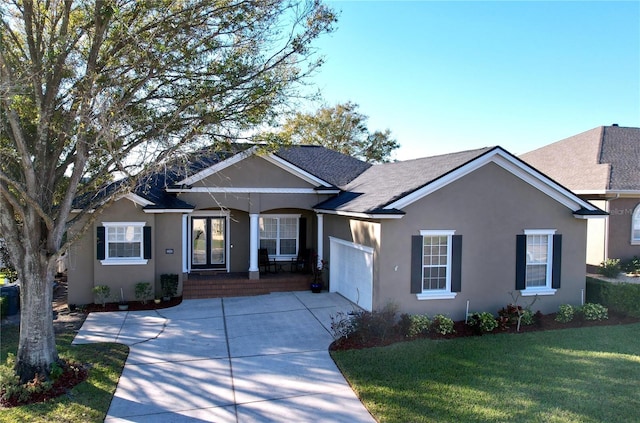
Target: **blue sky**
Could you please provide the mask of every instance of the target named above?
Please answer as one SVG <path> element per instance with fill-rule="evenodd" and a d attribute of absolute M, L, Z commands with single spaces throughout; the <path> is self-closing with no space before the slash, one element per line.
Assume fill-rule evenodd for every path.
<path fill-rule="evenodd" d="M 402 160 L 499 144 L 516 155 L 601 125 L 640 126 L 640 1 L 469 1 L 326 1 L 340 14 L 336 32 L 320 39 L 316 45 L 327 61 L 312 81 L 320 89 L 327 106 L 350 101 L 360 104 L 359 111 L 369 116 L 369 130 L 389 129 L 401 145 L 394 157 Z"/>

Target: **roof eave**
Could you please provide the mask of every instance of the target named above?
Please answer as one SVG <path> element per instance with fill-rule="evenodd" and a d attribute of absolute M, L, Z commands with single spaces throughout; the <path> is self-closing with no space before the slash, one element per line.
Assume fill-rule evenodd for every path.
<path fill-rule="evenodd" d="M 321 214 L 326 214 L 342 216 L 359 218 L 368 219 L 400 219 L 404 217 L 406 213 L 404 211 L 393 209 L 378 209 L 370 211 L 365 212 L 361 212 L 341 210 L 322 209 L 314 208 L 314 212 Z"/>

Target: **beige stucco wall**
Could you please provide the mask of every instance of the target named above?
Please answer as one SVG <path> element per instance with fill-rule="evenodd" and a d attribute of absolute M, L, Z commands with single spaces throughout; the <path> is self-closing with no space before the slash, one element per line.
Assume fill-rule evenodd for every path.
<path fill-rule="evenodd" d="M 178 293 L 182 292 L 182 259 L 183 255 L 182 232 L 182 214 L 178 213 L 159 213 L 146 216 L 154 216 L 155 223 L 152 235 L 152 244 L 154 248 L 154 252 L 152 256 L 155 264 L 155 270 L 153 278 L 154 290 L 156 296 L 161 296 L 160 275 L 173 273 L 179 275 L 179 282 Z M 173 250 L 172 254 L 166 250 Z"/>
<path fill-rule="evenodd" d="M 585 285 L 586 221 L 574 218 L 570 210 L 496 165 L 490 164 L 406 207 L 403 219 L 381 221 L 381 245 L 369 241 L 369 246 L 376 248 L 374 278 L 374 309 L 380 309 L 388 303 L 396 303 L 402 312 L 435 314 L 444 313 L 455 319 L 464 319 L 466 301 L 470 300 L 470 311 L 488 311 L 495 314 L 500 308 L 513 301 L 508 292 L 515 291 L 515 253 L 516 235 L 523 234 L 524 229 L 555 229 L 563 235 L 562 272 L 562 286 L 554 296 L 542 296 L 532 308 L 546 313 L 556 311 L 558 306 L 563 303 L 580 304 L 581 292 Z M 411 237 L 423 229 L 454 230 L 463 237 L 462 256 L 462 291 L 452 300 L 418 300 L 410 291 Z M 349 219 L 332 216 L 326 216 L 327 233 L 356 243 Z M 520 298 L 520 305 L 531 301 L 531 297 Z M 366 235 L 361 243 L 368 243 Z"/>
<path fill-rule="evenodd" d="M 91 258 L 94 262 L 94 270 L 93 277 L 94 285 L 108 285 L 111 289 L 112 301 L 119 301 L 121 287 L 126 301 L 135 300 L 135 284 L 139 282 L 153 282 L 155 278 L 155 271 L 154 267 L 157 260 L 156 254 L 152 254 L 152 258 L 144 265 L 103 265 L 96 258 L 96 227 L 101 226 L 103 222 L 144 222 L 146 226 L 152 226 L 152 240 L 156 237 L 155 215 L 144 213 L 141 207 L 126 199 L 121 199 L 105 210 L 97 219 L 91 232 L 93 240 L 92 256 Z"/>
<path fill-rule="evenodd" d="M 633 256 L 640 256 L 640 245 L 631 245 L 631 234 L 632 216 L 635 209 L 640 203 L 640 199 L 636 198 L 617 198 L 619 199 L 610 200 L 609 204 L 608 231 L 608 238 L 609 242 L 607 254 L 609 258 L 616 258 L 624 261 L 633 258 Z"/>
<path fill-rule="evenodd" d="M 161 273 L 174 273 L 181 274 L 182 267 L 181 214 L 145 214 L 142 207 L 127 199 L 120 199 L 96 216 L 90 216 L 95 219 L 89 230 L 70 247 L 68 263 L 68 304 L 86 304 L 94 302 L 92 288 L 96 285 L 107 284 L 111 289 L 111 301 L 119 301 L 121 288 L 127 301 L 135 300 L 135 284 L 139 282 L 150 282 L 154 285 L 155 293 L 160 294 L 160 285 L 159 281 Z M 152 228 L 152 258 L 144 265 L 103 265 L 97 258 L 96 228 L 104 222 L 143 222 Z M 81 222 L 69 231 L 69 236 L 73 236 L 80 227 Z M 174 254 L 167 254 L 166 249 L 173 249 Z"/>
<path fill-rule="evenodd" d="M 289 172 L 277 166 L 258 156 L 251 156 L 216 173 L 192 185 L 194 186 L 239 187 L 247 187 L 292 188 L 290 187 L 303 188 L 313 188 L 315 185 L 310 184 L 302 179 L 295 177 Z"/>
<path fill-rule="evenodd" d="M 93 268 L 96 262 L 95 257 L 95 234 L 87 233 L 72 244 L 67 254 L 68 262 L 67 270 L 68 304 L 86 304 L 94 302 L 92 290 L 93 284 Z M 87 220 L 82 220 L 68 231 L 68 237 L 72 239 L 77 236 L 78 232 Z"/>

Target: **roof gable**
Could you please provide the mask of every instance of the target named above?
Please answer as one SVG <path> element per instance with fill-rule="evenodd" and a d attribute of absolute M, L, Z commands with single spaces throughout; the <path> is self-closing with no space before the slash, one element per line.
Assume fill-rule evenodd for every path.
<path fill-rule="evenodd" d="M 640 128 L 634 128 L 614 126 L 602 126 L 570 137 L 521 155 L 520 158 L 543 172 L 550 177 L 577 193 L 582 194 L 603 194 L 607 192 L 640 191 Z"/>
<path fill-rule="evenodd" d="M 377 165 L 360 176 L 347 186 L 349 192 L 317 205 L 316 209 L 332 211 L 339 213 L 355 213 L 381 217 L 385 214 L 394 214 L 401 215 L 404 208 L 447 185 L 465 176 L 488 163 L 494 163 L 551 197 L 574 212 L 585 210 L 596 213 L 602 213 L 599 209 L 578 197 L 570 191 L 557 183 L 500 147 L 493 147 L 415 160 L 387 165 Z"/>
<path fill-rule="evenodd" d="M 282 148 L 274 153 L 262 153 L 259 146 L 254 146 L 248 149 L 231 156 L 176 182 L 180 186 L 190 186 L 243 161 L 257 155 L 283 170 L 319 188 L 326 188 L 343 186 L 372 165 L 354 158 L 320 146 L 295 146 Z"/>

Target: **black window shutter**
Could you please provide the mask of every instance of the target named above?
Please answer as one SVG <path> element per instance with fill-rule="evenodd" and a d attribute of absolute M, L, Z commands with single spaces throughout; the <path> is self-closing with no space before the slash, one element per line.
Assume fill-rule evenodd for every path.
<path fill-rule="evenodd" d="M 422 277 L 423 261 L 423 236 L 412 236 L 411 245 L 411 293 L 421 293 L 423 285 Z"/>
<path fill-rule="evenodd" d="M 451 269 L 451 292 L 461 292 L 461 265 L 462 243 L 462 235 L 452 235 L 452 246 Z"/>
<path fill-rule="evenodd" d="M 521 290 L 526 289 L 526 239 L 526 235 L 517 235 L 516 238 L 516 289 Z"/>
<path fill-rule="evenodd" d="M 105 241 L 106 237 L 105 232 L 105 226 L 99 226 L 96 228 L 97 250 L 97 255 L 96 260 L 104 260 L 106 257 L 106 245 Z"/>
<path fill-rule="evenodd" d="M 307 248 L 307 220 L 304 216 L 299 219 L 299 246 L 298 244 L 299 249 L 298 251 L 300 252 Z"/>
<path fill-rule="evenodd" d="M 552 277 L 552 288 L 556 289 L 560 288 L 561 280 L 561 268 L 562 246 L 562 234 L 557 234 L 553 236 Z"/>
<path fill-rule="evenodd" d="M 151 232 L 151 228 L 150 226 L 147 226 L 143 227 L 143 258 L 146 259 L 151 259 L 152 257 L 152 253 Z"/>

